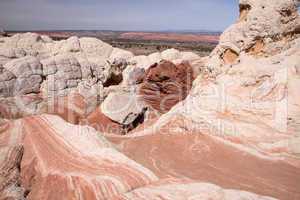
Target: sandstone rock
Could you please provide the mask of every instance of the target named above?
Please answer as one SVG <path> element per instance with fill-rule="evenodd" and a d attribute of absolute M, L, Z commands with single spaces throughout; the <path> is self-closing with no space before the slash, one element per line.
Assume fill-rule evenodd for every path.
<path fill-rule="evenodd" d="M 266 1 L 252 0 L 240 0 L 240 19 L 223 33 L 220 38 L 220 43 L 210 56 L 212 57 L 207 65 L 209 68 L 219 70 L 218 68 L 224 65 L 233 64 L 238 61 L 238 56 L 242 54 L 248 54 L 262 56 L 275 55 L 288 48 L 291 41 L 298 37 L 299 33 L 300 19 L 297 9 L 297 0 L 286 0 L 288 1 L 278 0 L 275 1 L 271 0 Z"/>
<path fill-rule="evenodd" d="M 171 61 L 174 60 L 181 58 L 180 56 L 181 56 L 179 51 L 175 49 L 168 49 L 166 50 L 161 53 L 161 57 L 162 59 Z"/>
<path fill-rule="evenodd" d="M 63 194 L 69 199 L 78 199 L 80 194 L 82 198 L 89 199 L 112 199 L 113 197 L 158 180 L 156 176 L 150 171 L 115 150 L 107 140 L 92 128 L 85 126 L 76 126 L 66 123 L 59 117 L 48 115 L 38 116 L 25 118 L 9 125 L 12 129 L 6 131 L 0 139 L 0 144 L 6 144 L 9 140 L 9 135 L 14 134 L 10 131 L 14 128 L 21 131 L 22 135 L 15 135 L 24 145 L 24 153 L 21 164 L 21 170 L 22 184 L 28 192 L 27 198 L 32 199 L 56 199 Z"/>
<path fill-rule="evenodd" d="M 78 124 L 82 118 L 83 120 L 88 113 L 88 103 L 85 98 L 81 95 L 75 92 L 74 92 L 64 96 L 55 96 L 51 98 L 47 99 L 47 101 L 44 100 L 42 104 L 40 105 L 40 109 L 38 110 L 38 114 L 40 114 L 45 113 L 58 115 L 66 121 L 73 124 Z"/>
<path fill-rule="evenodd" d="M 41 111 L 40 107 L 43 101 L 43 98 L 38 94 L 28 94 L 26 95 L 21 95 L 13 97 L 1 98 L 0 99 L 0 116 L 7 119 L 15 119 L 31 115 L 39 114 Z"/>
<path fill-rule="evenodd" d="M 124 92 L 120 91 L 121 92 L 110 93 L 108 96 L 101 105 L 101 109 L 103 113 L 104 114 L 112 120 L 122 125 L 126 132 L 137 126 L 141 121 L 142 123 L 144 119 L 144 115 L 146 111 L 147 110 L 145 105 L 138 99 L 135 93 Z"/>
<path fill-rule="evenodd" d="M 27 94 L 32 93 L 38 93 L 40 90 L 40 85 L 42 81 L 42 68 L 40 63 L 39 60 L 34 57 L 30 56 L 25 57 L 17 59 L 11 61 L 4 65 L 4 67 L 6 71 L 11 72 L 9 76 L 7 72 L 6 74 L 6 79 L 11 80 L 13 75 L 16 79 L 14 83 L 10 82 L 7 86 L 6 90 L 11 91 L 12 87 L 13 87 L 13 91 L 12 90 L 13 95 Z M 13 85 L 10 84 L 15 84 L 12 86 Z"/>
<path fill-rule="evenodd" d="M 39 81 L 44 83 L 43 84 L 42 90 L 45 95 L 55 92 L 62 94 L 66 94 L 74 89 L 83 81 L 96 77 L 96 82 L 106 83 L 117 72 L 118 77 L 127 65 L 127 61 L 134 55 L 130 52 L 115 48 L 95 38 L 85 38 L 71 37 L 66 40 L 54 41 L 47 36 L 40 35 L 33 33 L 28 33 L 24 34 L 16 34 L 11 37 L 6 37 L 1 39 L 0 48 L 0 67 L 3 67 L 9 63 L 18 64 L 29 62 L 29 56 L 34 56 L 37 60 L 41 60 L 43 72 L 43 79 L 35 75 L 31 76 L 24 80 L 19 78 L 15 83 L 8 83 L 7 80 L 0 80 L 1 84 L 1 88 L 4 88 L 3 84 L 8 84 L 7 88 L 1 90 L 7 90 L 0 96 L 11 96 L 19 94 L 30 93 L 40 90 L 40 84 L 33 84 Z M 7 92 L 12 85 L 24 85 L 28 78 L 29 86 L 34 88 L 24 88 L 24 91 L 13 93 Z M 118 65 L 119 68 L 114 67 L 114 62 L 118 61 L 120 65 L 120 60 L 125 60 L 125 65 L 122 66 Z M 28 68 L 22 67 L 25 71 Z M 22 57 L 26 57 L 22 61 Z M 19 70 L 16 68 L 15 72 Z"/>
<path fill-rule="evenodd" d="M 46 78 L 46 83 L 44 83 L 47 91 L 56 91 L 63 90 L 68 88 L 72 88 L 76 87 L 83 77 L 82 76 L 82 70 L 80 65 L 77 59 L 71 55 L 61 55 L 40 61 L 43 65 L 43 74 Z M 91 70 L 89 73 L 91 74 Z"/>
<path fill-rule="evenodd" d="M 299 54 L 299 16 L 296 10 L 296 1 L 265 1 L 241 1 L 241 19 L 227 30 L 221 37 L 220 45 L 216 48 L 202 68 L 206 74 L 201 74 L 194 83 L 194 87 L 184 102 L 175 105 L 168 113 L 161 116 L 155 123 L 148 127 L 124 138 L 111 137 L 110 140 L 117 144 L 122 151 L 153 171 L 162 178 L 170 176 L 186 177 L 203 182 L 213 182 L 225 188 L 236 188 L 282 199 L 288 199 L 299 198 L 299 193 L 295 192 L 300 176 L 298 172 L 299 166 L 299 148 L 296 147 L 299 142 L 299 102 L 299 94 L 295 93 L 299 80 L 297 66 Z M 133 194 L 125 197 L 133 197 L 146 193 Z M 153 190 L 145 195 L 150 198 Z M 247 173 L 256 173 L 254 177 Z M 289 182 L 282 181 L 288 177 Z M 139 152 L 135 151 L 139 146 Z M 239 185 L 246 181 L 245 185 Z"/>
<path fill-rule="evenodd" d="M 15 146 L 0 147 L 0 199 L 9 199 L 16 200 L 23 199 L 24 197 L 24 189 L 20 187 L 21 182 L 20 177 L 20 167 L 21 161 L 23 154 L 23 147 L 19 145 Z"/>
<path fill-rule="evenodd" d="M 118 145 L 119 149 L 128 156 L 154 172 L 161 179 L 172 177 L 180 178 L 185 177 L 198 182 L 204 182 L 216 184 L 223 188 L 230 188 L 242 190 L 262 195 L 274 197 L 280 199 L 297 199 L 300 195 L 297 191 L 298 183 L 300 181 L 299 166 L 299 159 L 295 158 L 281 158 L 268 155 L 252 149 L 245 148 L 241 143 L 233 145 L 225 139 L 220 139 L 218 135 L 214 135 L 212 128 L 203 124 L 198 124 L 179 115 L 173 116 L 168 119 L 163 115 L 157 122 L 141 131 L 122 137 L 108 137 L 109 140 Z M 158 194 L 146 187 L 137 190 L 144 194 L 144 189 L 149 192 L 147 198 L 151 198 L 151 194 L 155 195 L 162 194 L 157 187 Z M 165 121 L 161 127 L 156 125 Z M 134 191 L 127 195 L 135 195 Z M 242 193 L 237 191 L 236 195 Z M 181 190 L 177 186 L 178 192 Z M 123 195 L 127 197 L 132 197 L 131 196 Z M 202 192 L 197 194 L 203 194 Z"/>
<path fill-rule="evenodd" d="M 140 85 L 139 93 L 144 101 L 155 109 L 163 113 L 169 110 L 177 103 L 185 98 L 191 88 L 193 79 L 193 71 L 191 67 L 188 63 L 182 63 L 176 66 L 176 65 L 168 61 L 162 61 L 158 64 L 153 64 L 146 72 L 146 74 L 142 84 Z"/>
<path fill-rule="evenodd" d="M 2 67 L 0 67 L 0 97 L 8 97 L 13 96 L 15 83 L 16 83 L 16 76 L 11 72 Z"/>
<path fill-rule="evenodd" d="M 50 44 L 54 46 L 50 49 L 52 49 L 52 53 L 55 55 L 58 54 L 69 53 L 73 52 L 73 53 L 81 51 L 80 42 L 78 37 L 74 36 L 69 38 L 68 39 L 59 41 L 55 43 L 52 43 Z"/>
<path fill-rule="evenodd" d="M 140 55 L 142 56 L 136 56 L 130 59 L 129 61 L 131 64 L 131 65 L 142 68 L 146 69 L 152 65 L 150 64 L 154 64 L 150 62 L 152 61 L 150 61 L 148 56 Z"/>
<path fill-rule="evenodd" d="M 114 48 L 109 58 L 111 60 L 117 60 L 121 59 L 128 60 L 132 58 L 133 56 L 134 58 L 134 54 L 128 51 L 122 49 L 116 48 Z"/>
<path fill-rule="evenodd" d="M 90 126 L 103 133 L 116 134 L 122 135 L 124 132 L 125 131 L 122 124 L 115 122 L 108 117 L 102 112 L 100 107 L 96 109 L 85 118 L 80 121 L 81 126 L 82 125 L 86 125 Z"/>
<path fill-rule="evenodd" d="M 16 34 L 11 37 L 6 38 L 4 43 L 0 45 L 1 48 L 5 47 L 11 51 L 15 52 L 14 54 L 16 55 L 20 54 L 16 52 L 18 52 L 23 51 L 23 56 L 42 56 L 49 53 L 49 51 L 46 46 L 40 35 L 39 35 L 35 33 L 26 33 L 22 34 Z"/>
<path fill-rule="evenodd" d="M 148 56 L 149 61 L 150 59 L 151 65 L 155 63 L 160 62 L 162 59 L 161 53 L 160 52 L 156 52 L 151 54 Z"/>
<path fill-rule="evenodd" d="M 200 81 L 195 83 L 195 88 L 185 106 L 180 112 L 184 111 L 188 111 L 186 116 L 193 116 L 193 120 L 214 128 L 217 133 L 220 133 L 230 140 L 247 146 L 251 146 L 267 152 L 278 155 L 285 153 L 296 155 L 299 150 L 292 148 L 290 144 L 294 143 L 298 139 L 299 121 L 299 104 L 294 102 L 300 97 L 293 92 L 299 78 L 296 74 L 295 68 L 298 64 L 299 50 L 299 34 L 296 27 L 299 26 L 299 16 L 296 10 L 296 1 L 278 1 L 266 4 L 260 1 L 241 1 L 241 9 L 248 9 L 247 17 L 235 24 L 225 32 L 221 38 L 220 44 L 212 54 L 209 60 L 208 64 L 214 63 L 217 69 L 217 63 L 224 63 L 226 60 L 230 62 L 236 59 L 238 61 L 230 65 L 223 65 L 221 72 L 215 79 L 213 83 L 202 77 L 198 77 Z M 221 54 L 215 55 L 225 44 L 234 47 L 229 50 L 225 49 L 223 53 L 229 52 L 226 59 L 222 61 L 218 58 Z M 256 56 L 252 55 L 262 47 L 261 40 L 255 40 L 255 37 L 264 39 L 264 44 L 263 57 Z M 243 44 L 238 45 L 237 40 L 239 35 L 245 39 Z M 247 45 L 256 43 L 253 50 L 247 52 Z M 289 15 L 283 14 L 283 10 L 290 10 Z M 289 18 L 288 22 L 284 23 L 282 19 Z M 273 24 L 265 29 L 266 23 Z M 274 12 L 274 19 L 268 12 Z M 231 52 L 232 49 L 240 49 L 237 51 Z M 278 34 L 278 38 L 273 36 Z M 273 51 L 275 47 L 277 52 Z"/>
<path fill-rule="evenodd" d="M 260 194 L 285 200 L 300 199 L 299 186 L 300 179 L 299 144 L 300 133 L 299 58 L 300 54 L 299 17 L 295 0 L 240 0 L 240 19 L 223 34 L 219 45 L 208 58 L 200 58 L 196 55 L 171 49 L 146 56 L 134 56 L 130 53 L 113 47 L 94 38 L 80 38 L 74 37 L 61 41 L 53 41 L 47 37 L 29 33 L 1 38 L 0 47 L 0 176 L 1 195 L 18 199 L 23 198 L 23 186 L 28 199 L 58 199 L 63 196 L 68 199 L 208 199 L 271 199 Z M 120 135 L 136 127 L 148 115 L 145 109 L 150 106 L 161 113 L 126 136 Z M 52 113 L 62 117 L 50 115 L 33 116 L 11 121 L 6 119 L 40 113 Z M 21 160 L 19 146 L 24 147 L 24 155 Z M 64 120 L 89 126 L 71 125 Z M 21 179 L 19 166 L 21 161 Z M 7 160 L 2 160 L 4 153 Z M 197 74 L 197 79 L 191 84 Z"/>
<path fill-rule="evenodd" d="M 121 84 L 129 86 L 134 84 L 135 80 L 131 80 L 132 76 L 131 74 L 135 74 L 138 71 L 146 70 L 153 65 L 162 61 L 163 60 L 171 61 L 175 64 L 179 64 L 183 62 L 189 62 L 189 63 L 193 68 L 198 69 L 199 67 L 199 62 L 202 62 L 202 60 L 199 56 L 194 53 L 190 52 L 179 52 L 178 50 L 174 49 L 168 49 L 164 51 L 160 53 L 160 52 L 153 53 L 148 56 L 136 56 L 129 59 L 129 64 L 127 68 L 123 71 L 123 83 Z"/>
<path fill-rule="evenodd" d="M 120 84 L 123 80 L 123 73 L 122 75 L 123 70 L 127 67 L 128 64 L 126 60 L 121 58 L 118 59 L 114 59 L 111 64 L 110 62 L 110 67 L 107 68 L 107 70 L 106 74 L 108 74 L 108 76 L 103 84 L 104 87 L 113 86 L 111 85 L 116 85 Z"/>
<path fill-rule="evenodd" d="M 165 200 L 170 199 L 175 200 L 190 199 L 188 200 L 205 199 L 211 199 L 234 200 L 248 199 L 259 200 L 275 200 L 274 198 L 263 196 L 258 195 L 244 191 L 225 189 L 213 184 L 205 183 L 201 183 L 193 182 L 185 180 L 177 180 L 167 179 L 151 185 L 141 188 L 139 188 L 131 192 L 127 193 L 116 199 L 121 200 L 125 200 L 129 199 L 134 200 L 151 200 L 160 199 Z"/>
<path fill-rule="evenodd" d="M 181 53 L 180 58 L 183 60 L 188 61 L 192 61 L 200 59 L 200 56 L 192 52 L 181 52 L 180 55 Z"/>
<path fill-rule="evenodd" d="M 106 43 L 102 42 L 102 41 L 95 38 L 80 38 L 80 46 L 83 52 L 83 53 L 103 58 L 109 58 L 113 50 L 113 47 Z"/>
<path fill-rule="evenodd" d="M 142 83 L 145 76 L 145 70 L 142 68 L 137 68 L 133 69 L 129 74 L 129 78 L 128 76 L 129 83 L 127 84 L 132 85 L 136 85 Z"/>

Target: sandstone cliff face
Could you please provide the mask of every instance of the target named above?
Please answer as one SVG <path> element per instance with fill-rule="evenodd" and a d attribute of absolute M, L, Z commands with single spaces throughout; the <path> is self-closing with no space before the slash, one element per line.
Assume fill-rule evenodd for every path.
<path fill-rule="evenodd" d="M 271 199 L 300 200 L 299 184 L 300 180 L 300 100 L 299 90 L 300 82 L 300 44 L 299 33 L 300 19 L 296 0 L 240 0 L 240 18 L 221 35 L 220 43 L 209 57 L 203 58 L 193 54 L 172 49 L 145 56 L 135 56 L 131 53 L 111 46 L 97 39 L 72 37 L 62 41 L 53 41 L 50 37 L 29 33 L 0 38 L 0 199 L 59 199 L 63 196 L 67 199 L 138 199 L 183 199 Z"/>

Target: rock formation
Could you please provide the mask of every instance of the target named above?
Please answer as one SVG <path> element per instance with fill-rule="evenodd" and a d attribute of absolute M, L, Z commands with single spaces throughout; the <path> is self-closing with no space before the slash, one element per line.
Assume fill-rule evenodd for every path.
<path fill-rule="evenodd" d="M 300 18 L 297 8 L 299 0 L 240 0 L 240 18 L 222 34 L 219 44 L 209 57 L 201 58 L 195 54 L 171 49 L 146 56 L 135 56 L 127 51 L 115 48 L 97 39 L 72 37 L 66 40 L 54 41 L 48 37 L 32 33 L 20 34 L 0 38 L 0 199 L 41 199 L 45 200 L 60 199 L 112 199 L 120 200 L 157 199 L 263 199 L 300 200 L 299 184 L 300 180 L 300 96 L 298 91 L 300 84 L 300 31 Z"/>
<path fill-rule="evenodd" d="M 187 63 L 183 63 L 176 65 L 171 62 L 163 60 L 159 63 L 154 64 L 147 70 L 143 81 L 139 89 L 139 93 L 144 101 L 153 108 L 163 113 L 168 111 L 176 104 L 181 101 L 185 99 L 191 88 L 193 80 L 193 71 L 191 66 Z"/>
<path fill-rule="evenodd" d="M 253 194 L 248 192 L 235 190 L 228 190 L 224 189 L 212 184 L 204 183 L 197 183 L 185 180 L 178 180 L 164 180 L 149 186 L 142 188 L 137 189 L 125 194 L 115 199 L 120 200 L 125 200 L 129 199 L 134 200 L 141 200 L 170 199 L 174 200 L 189 199 L 193 200 L 194 199 L 220 199 L 224 200 L 245 199 L 268 200 L 275 200 L 272 198 L 266 197 Z"/>
<path fill-rule="evenodd" d="M 20 188 L 21 183 L 20 174 L 20 165 L 23 153 L 23 147 L 20 145 L 13 146 L 12 144 L 12 146 L 2 147 L 0 149 L 0 199 L 22 199 L 24 195 L 24 190 L 21 186 Z"/>
<path fill-rule="evenodd" d="M 81 197 L 85 199 L 110 199 L 114 196 L 131 190 L 157 180 L 157 177 L 150 171 L 121 154 L 102 136 L 92 128 L 88 127 L 71 125 L 67 123 L 58 117 L 49 115 L 44 115 L 35 117 L 29 117 L 7 124 L 12 128 L 2 133 L 1 144 L 5 144 L 11 142 L 12 138 L 21 142 L 25 150 L 21 164 L 21 171 L 22 183 L 28 194 L 27 199 L 58 199 L 62 194 L 69 199 L 77 199 Z"/>

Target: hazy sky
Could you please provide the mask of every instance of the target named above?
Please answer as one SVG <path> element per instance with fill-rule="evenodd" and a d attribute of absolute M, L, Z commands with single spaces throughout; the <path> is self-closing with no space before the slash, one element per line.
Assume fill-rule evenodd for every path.
<path fill-rule="evenodd" d="M 236 20 L 238 13 L 238 0 L 0 0 L 0 26 L 7 30 L 38 30 L 55 29 L 88 29 L 101 30 L 105 29 L 116 30 L 212 30 L 222 30 Z"/>

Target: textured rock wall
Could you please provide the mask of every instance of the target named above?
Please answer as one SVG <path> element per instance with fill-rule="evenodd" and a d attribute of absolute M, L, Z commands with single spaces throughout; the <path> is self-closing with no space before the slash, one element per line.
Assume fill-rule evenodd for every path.
<path fill-rule="evenodd" d="M 218 71 L 220 66 L 234 64 L 239 62 L 240 57 L 248 54 L 260 57 L 266 57 L 278 54 L 284 50 L 288 49 L 295 39 L 298 38 L 299 32 L 300 20 L 297 8 L 298 0 L 269 0 L 265 1 L 251 0 L 241 0 L 239 4 L 240 8 L 240 18 L 236 23 L 232 25 L 221 35 L 219 44 L 210 56 L 209 62 L 207 64 L 208 69 L 214 69 Z"/>

